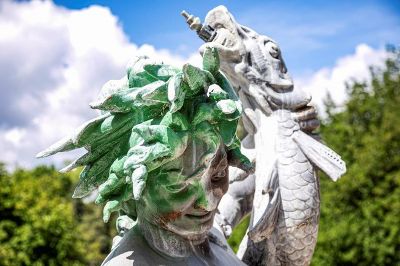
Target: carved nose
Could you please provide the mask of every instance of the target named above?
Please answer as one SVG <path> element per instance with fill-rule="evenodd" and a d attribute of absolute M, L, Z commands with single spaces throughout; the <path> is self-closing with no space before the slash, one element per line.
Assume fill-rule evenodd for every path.
<path fill-rule="evenodd" d="M 228 176 L 224 176 L 226 177 L 218 178 L 220 180 L 214 180 L 214 178 L 210 178 L 212 179 L 208 182 L 206 189 L 206 203 L 204 207 L 207 211 L 213 211 L 217 208 L 220 201 L 223 196 L 226 192 L 228 187 Z"/>
<path fill-rule="evenodd" d="M 216 210 L 219 202 L 221 198 L 219 197 L 215 197 L 214 193 L 210 192 L 212 193 L 207 193 L 206 198 L 206 202 L 202 203 L 204 204 L 199 205 L 200 208 L 207 211 L 212 211 Z"/>

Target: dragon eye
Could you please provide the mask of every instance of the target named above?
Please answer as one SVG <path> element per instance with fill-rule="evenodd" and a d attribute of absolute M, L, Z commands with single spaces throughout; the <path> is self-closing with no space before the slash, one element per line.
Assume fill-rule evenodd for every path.
<path fill-rule="evenodd" d="M 278 58 L 280 54 L 280 50 L 278 46 L 275 43 L 271 42 L 267 42 L 265 45 L 265 46 L 267 50 L 273 58 Z"/>
<path fill-rule="evenodd" d="M 214 29 L 218 29 L 225 28 L 223 24 L 219 23 L 217 23 L 214 25 L 213 26 Z"/>

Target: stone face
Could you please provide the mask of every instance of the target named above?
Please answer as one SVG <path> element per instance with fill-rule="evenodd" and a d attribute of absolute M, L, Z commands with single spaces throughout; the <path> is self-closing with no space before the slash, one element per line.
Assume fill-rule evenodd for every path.
<path fill-rule="evenodd" d="M 317 173 L 318 167 L 335 181 L 346 171 L 345 164 L 336 153 L 307 134 L 317 128 L 319 124 L 314 107 L 307 106 L 311 99 L 309 95 L 300 89 L 295 87 L 285 65 L 279 46 L 274 40 L 236 22 L 234 18 L 223 5 L 209 11 L 203 24 L 186 13 L 187 22 L 206 42 L 199 50 L 204 54 L 210 47 L 218 49 L 221 69 L 233 85 L 243 105 L 242 119 L 244 127 L 241 151 L 256 163 L 256 172 L 246 178 L 255 182 L 248 182 L 242 173 L 234 169 L 230 172 L 230 187 L 227 194 L 221 201 L 216 225 L 228 236 L 230 231 L 243 216 L 251 211 L 251 220 L 248 234 L 242 242 L 238 254 L 248 265 L 309 265 L 316 242 L 319 216 L 319 185 Z M 211 33 L 204 39 L 202 28 Z M 253 204 L 248 204 L 253 198 Z"/>

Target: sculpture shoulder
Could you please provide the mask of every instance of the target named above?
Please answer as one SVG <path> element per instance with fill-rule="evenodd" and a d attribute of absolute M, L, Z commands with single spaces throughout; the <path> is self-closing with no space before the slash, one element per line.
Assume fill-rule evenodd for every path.
<path fill-rule="evenodd" d="M 111 251 L 102 264 L 102 266 L 121 265 L 134 265 L 142 258 L 138 258 L 142 252 L 142 246 L 141 241 L 142 243 L 142 237 L 138 234 L 134 228 L 127 233 L 125 235 L 115 247 Z M 141 262 L 141 265 L 149 265 L 147 264 Z"/>
<path fill-rule="evenodd" d="M 244 266 L 247 264 L 245 264 L 232 252 L 227 251 L 224 247 L 218 244 L 212 243 L 210 244 L 211 248 L 214 254 L 214 260 L 209 263 L 210 265 L 229 266 Z"/>
<path fill-rule="evenodd" d="M 136 265 L 146 266 L 161 265 L 180 265 L 175 261 L 170 263 L 163 257 L 162 257 L 151 248 L 149 246 L 139 231 L 138 228 L 134 227 L 128 232 L 125 235 L 121 240 L 106 258 L 102 264 L 102 266 L 112 266 L 116 265 L 120 266 L 131 265 L 129 266 Z"/>
<path fill-rule="evenodd" d="M 136 226 L 129 230 L 106 258 L 102 264 L 102 266 L 127 266 L 138 265 L 142 266 L 165 265 L 181 266 L 188 265 L 187 261 L 173 258 L 170 259 L 166 257 L 161 255 L 153 250 L 146 241 L 140 232 L 140 231 Z"/>
<path fill-rule="evenodd" d="M 233 252 L 228 252 L 226 248 L 223 245 L 212 242 L 209 244 L 212 251 L 210 255 L 201 258 L 197 255 L 193 254 L 187 258 L 168 258 L 154 251 L 147 243 L 137 228 L 134 227 L 128 232 L 126 234 L 111 252 L 103 262 L 102 266 L 130 266 L 134 265 L 147 266 L 159 265 L 172 266 L 184 266 L 191 265 L 196 266 L 209 265 L 236 266 L 244 265 L 235 255 Z"/>

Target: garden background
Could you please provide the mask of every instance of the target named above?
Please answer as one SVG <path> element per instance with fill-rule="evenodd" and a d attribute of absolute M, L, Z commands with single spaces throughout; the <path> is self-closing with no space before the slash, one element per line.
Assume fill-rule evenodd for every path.
<path fill-rule="evenodd" d="M 239 22 L 273 38 L 280 44 L 287 65 L 296 85 L 310 92 L 321 116 L 322 123 L 320 133 L 324 141 L 342 156 L 348 166 L 348 173 L 335 183 L 321 175 L 321 218 L 318 242 L 312 265 L 398 265 L 400 260 L 400 55 L 397 46 L 400 40 L 400 5 L 398 1 L 264 1 L 151 1 L 18 1 L 2 0 L 0 6 L 0 162 L 0 265 L 99 265 L 109 251 L 112 238 L 115 234 L 114 221 L 104 224 L 101 218 L 101 206 L 97 206 L 88 199 L 81 200 L 71 199 L 72 191 L 79 177 L 79 170 L 65 175 L 56 171 L 75 157 L 77 153 L 68 153 L 48 159 L 36 160 L 35 154 L 74 130 L 79 125 L 96 114 L 87 106 L 97 95 L 102 85 L 108 80 L 122 78 L 127 61 L 135 55 L 144 54 L 157 57 L 171 64 L 180 65 L 188 61 L 195 64 L 201 61 L 196 49 L 202 44 L 198 37 L 190 31 L 179 13 L 183 8 L 201 18 L 213 7 L 224 3 Z M 245 230 L 246 220 L 236 229 L 229 242 L 235 250 Z"/>

